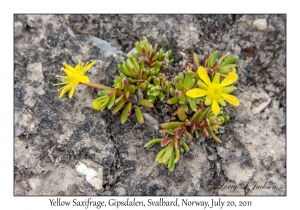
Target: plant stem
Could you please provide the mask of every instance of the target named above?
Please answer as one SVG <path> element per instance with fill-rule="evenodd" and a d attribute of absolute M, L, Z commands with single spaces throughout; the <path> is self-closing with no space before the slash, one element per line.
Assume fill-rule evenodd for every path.
<path fill-rule="evenodd" d="M 113 88 L 106 86 L 94 83 L 89 82 L 87 83 L 81 83 L 81 84 L 89 86 L 94 88 L 108 90 L 115 92 L 117 92 L 119 94 L 123 94 L 123 92 L 114 88 Z"/>

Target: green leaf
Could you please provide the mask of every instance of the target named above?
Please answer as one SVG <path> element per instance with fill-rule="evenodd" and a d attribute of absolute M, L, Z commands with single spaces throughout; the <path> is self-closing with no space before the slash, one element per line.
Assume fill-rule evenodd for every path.
<path fill-rule="evenodd" d="M 195 137 L 198 138 L 199 138 L 199 133 L 197 127 L 195 130 Z"/>
<path fill-rule="evenodd" d="M 181 97 L 180 95 L 179 103 L 181 104 L 185 104 L 186 102 L 186 97 L 183 93 Z"/>
<path fill-rule="evenodd" d="M 146 49 L 146 54 L 148 55 L 150 49 L 150 45 L 148 41 L 144 36 L 143 39 L 144 37 L 143 42 Z"/>
<path fill-rule="evenodd" d="M 98 99 L 93 100 L 92 104 L 92 108 L 96 110 L 100 110 L 101 107 L 103 103 L 103 100 L 99 100 L 99 98 L 96 98 Z"/>
<path fill-rule="evenodd" d="M 159 86 L 160 84 L 160 79 L 156 77 L 153 77 L 153 81 L 155 85 Z"/>
<path fill-rule="evenodd" d="M 234 56 L 226 60 L 221 64 L 220 63 L 219 67 L 222 67 L 226 65 L 231 64 L 237 61 L 239 58 L 238 56 Z"/>
<path fill-rule="evenodd" d="M 152 61 L 156 61 L 159 55 L 159 53 L 156 53 L 152 59 Z"/>
<path fill-rule="evenodd" d="M 173 152 L 173 144 L 168 144 L 166 151 L 164 155 L 163 161 L 166 163 L 170 158 L 170 157 Z"/>
<path fill-rule="evenodd" d="M 157 90 L 153 92 L 151 92 L 152 97 L 153 96 L 158 96 L 160 93 L 161 92 Z"/>
<path fill-rule="evenodd" d="M 193 98 L 187 97 L 189 102 L 189 104 L 192 110 L 196 112 L 197 111 L 196 100 L 197 99 Z"/>
<path fill-rule="evenodd" d="M 171 171 L 172 172 L 175 168 L 175 162 L 173 160 L 172 162 L 169 168 L 168 167 L 169 171 Z"/>
<path fill-rule="evenodd" d="M 178 78 L 181 84 L 182 83 L 184 82 L 184 77 L 183 73 L 180 72 L 177 77 L 178 77 Z"/>
<path fill-rule="evenodd" d="M 98 96 L 103 96 L 108 94 L 112 92 L 111 90 L 99 90 L 98 92 Z"/>
<path fill-rule="evenodd" d="M 222 74 L 226 74 L 233 71 L 235 69 L 236 65 L 237 64 L 231 64 L 221 67 L 216 68 L 216 71 Z"/>
<path fill-rule="evenodd" d="M 142 124 L 144 123 L 144 118 L 140 109 L 138 105 L 137 107 L 136 105 L 135 110 L 136 117 L 139 123 Z"/>
<path fill-rule="evenodd" d="M 148 147 L 154 145 L 152 144 L 161 143 L 162 139 L 163 138 L 158 138 L 160 139 L 154 139 L 148 142 L 144 145 L 144 147 Z"/>
<path fill-rule="evenodd" d="M 175 135 L 176 134 L 174 130 L 175 129 L 160 129 L 161 134 L 162 133 L 166 133 L 171 135 Z"/>
<path fill-rule="evenodd" d="M 153 48 L 153 52 L 156 52 L 158 45 L 157 43 L 156 43 Z"/>
<path fill-rule="evenodd" d="M 142 54 L 141 46 L 139 42 L 136 42 L 135 45 L 136 50 L 141 54 Z"/>
<path fill-rule="evenodd" d="M 164 63 L 160 62 L 157 62 L 155 66 L 154 65 L 154 69 L 159 69 L 162 65 Z"/>
<path fill-rule="evenodd" d="M 134 94 L 136 90 L 136 89 L 135 85 L 130 85 L 128 89 L 128 91 L 131 93 L 129 94 Z"/>
<path fill-rule="evenodd" d="M 125 104 L 126 100 L 122 99 L 113 110 L 112 113 L 113 114 L 117 113 L 123 106 Z"/>
<path fill-rule="evenodd" d="M 161 101 L 164 99 L 165 95 L 164 93 L 160 92 L 158 96 Z"/>
<path fill-rule="evenodd" d="M 183 105 L 181 106 L 186 113 L 187 113 L 189 109 L 188 105 Z"/>
<path fill-rule="evenodd" d="M 124 61 L 122 65 L 119 64 L 118 67 L 121 72 L 127 76 L 132 77 L 134 77 L 134 74 L 130 71 L 128 69 Z"/>
<path fill-rule="evenodd" d="M 143 78 L 145 81 L 148 77 L 150 72 L 149 69 L 145 69 L 145 73 L 144 73 Z"/>
<path fill-rule="evenodd" d="M 195 63 L 197 67 L 198 68 L 200 64 L 199 60 L 199 56 L 195 53 L 193 53 L 193 58 Z"/>
<path fill-rule="evenodd" d="M 144 68 L 144 63 L 142 59 L 140 59 L 140 70 L 143 70 Z M 141 73 L 141 72 L 140 71 L 140 73 Z"/>
<path fill-rule="evenodd" d="M 166 102 L 169 104 L 176 104 L 178 102 L 178 98 L 174 97 L 170 99 Z"/>
<path fill-rule="evenodd" d="M 163 149 L 156 155 L 155 160 L 157 163 L 158 161 L 161 157 L 162 157 L 165 152 L 167 148 L 166 146 L 164 149 Z"/>
<path fill-rule="evenodd" d="M 182 144 L 182 146 L 186 153 L 187 152 L 189 151 L 189 148 L 185 141 L 181 138 L 180 139 L 180 140 Z"/>
<path fill-rule="evenodd" d="M 112 107 L 115 103 L 115 93 L 110 97 L 107 107 L 109 109 L 113 108 Z"/>
<path fill-rule="evenodd" d="M 174 162 L 177 163 L 179 161 L 180 157 L 180 151 L 176 146 L 175 148 L 175 158 Z"/>
<path fill-rule="evenodd" d="M 123 110 L 123 111 L 120 118 L 122 124 L 124 124 L 126 121 L 128 117 L 129 115 L 130 117 L 132 106 L 132 102 L 131 102 L 127 103 L 127 104 Z"/>
<path fill-rule="evenodd" d="M 202 109 L 200 109 L 196 111 L 193 115 L 191 119 L 192 122 L 197 122 L 197 117 L 199 116 L 200 118 L 200 114 L 205 110 Z"/>
<path fill-rule="evenodd" d="M 150 96 L 148 100 L 150 101 L 148 102 L 154 102 L 156 98 L 156 96 Z"/>
<path fill-rule="evenodd" d="M 182 121 L 183 121 L 187 118 L 187 114 L 186 116 L 185 112 L 182 107 L 179 107 L 178 110 L 177 114 L 179 119 Z"/>
<path fill-rule="evenodd" d="M 214 51 L 210 56 L 208 60 L 208 64 L 209 66 L 208 67 L 214 66 L 212 65 L 215 63 L 218 56 L 218 51 Z"/>
<path fill-rule="evenodd" d="M 201 114 L 198 120 L 196 121 L 199 122 L 204 119 L 207 113 L 207 112 L 211 110 L 210 107 L 209 108 L 205 108 L 207 109 L 203 112 Z"/>
<path fill-rule="evenodd" d="M 168 50 L 165 54 L 167 58 L 171 58 L 170 57 L 172 53 L 172 50 Z"/>
<path fill-rule="evenodd" d="M 227 56 L 231 53 L 228 52 L 222 56 L 219 60 L 220 64 L 226 57 L 229 57 Z"/>
<path fill-rule="evenodd" d="M 174 165 L 174 153 L 172 150 L 172 152 L 169 159 L 168 168 L 170 171 L 173 171 L 173 169 L 171 170 L 172 167 L 170 167 Z"/>
<path fill-rule="evenodd" d="M 223 87 L 222 92 L 224 93 L 228 93 L 228 94 L 232 92 L 236 89 L 234 86 L 226 86 L 228 87 Z"/>
<path fill-rule="evenodd" d="M 116 105 L 117 104 L 122 100 L 124 96 L 122 95 L 120 95 L 115 101 Z"/>
<path fill-rule="evenodd" d="M 168 129 L 177 127 L 181 127 L 185 124 L 182 122 L 170 122 L 166 123 L 160 124 L 161 128 L 167 128 Z"/>
<path fill-rule="evenodd" d="M 130 59 L 127 59 L 127 62 L 125 64 L 127 68 L 134 76 L 132 77 L 137 78 L 138 78 L 139 73 L 138 69 L 136 69 L 135 65 L 133 63 Z"/>
<path fill-rule="evenodd" d="M 189 132 L 185 130 L 184 133 L 188 138 L 192 139 L 193 138 Z"/>
<path fill-rule="evenodd" d="M 211 128 L 209 130 L 213 138 L 216 142 L 221 144 L 222 142 L 215 134 Z"/>
<path fill-rule="evenodd" d="M 189 89 L 191 87 L 192 83 L 192 81 L 194 73 L 192 71 L 188 71 L 185 75 L 183 87 L 186 89 Z"/>
<path fill-rule="evenodd" d="M 225 122 L 229 120 L 230 119 L 229 116 L 225 115 L 223 115 L 224 121 Z"/>
<path fill-rule="evenodd" d="M 145 99 L 142 99 L 142 100 L 138 102 L 138 104 L 146 107 L 151 108 L 155 106 L 149 101 Z"/>
<path fill-rule="evenodd" d="M 138 75 L 140 71 L 140 66 L 135 58 L 132 57 L 132 60 L 131 60 L 134 66 L 137 71 Z"/>

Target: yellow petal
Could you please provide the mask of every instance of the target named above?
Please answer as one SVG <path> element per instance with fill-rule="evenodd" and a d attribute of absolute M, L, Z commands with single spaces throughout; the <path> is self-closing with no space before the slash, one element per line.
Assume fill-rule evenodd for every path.
<path fill-rule="evenodd" d="M 208 95 L 207 94 L 205 101 L 205 105 L 210 105 L 212 102 L 212 100 L 210 96 Z"/>
<path fill-rule="evenodd" d="M 201 79 L 208 85 L 212 84 L 211 83 L 211 81 L 205 69 L 203 68 L 205 67 L 200 66 L 198 69 L 198 74 Z"/>
<path fill-rule="evenodd" d="M 72 98 L 73 94 L 74 94 L 75 86 L 73 85 L 69 93 L 69 98 Z"/>
<path fill-rule="evenodd" d="M 186 92 L 186 95 L 192 98 L 196 98 L 207 95 L 207 91 L 202 89 L 196 88 L 194 89 L 192 89 Z"/>
<path fill-rule="evenodd" d="M 218 115 L 220 111 L 220 106 L 219 106 L 217 101 L 215 98 L 212 103 L 212 112 L 216 115 Z"/>
<path fill-rule="evenodd" d="M 239 100 L 234 96 L 229 94 L 223 93 L 222 95 L 223 99 L 230 103 L 231 104 L 235 106 L 239 106 Z"/>
<path fill-rule="evenodd" d="M 68 78 L 74 77 L 72 76 L 76 74 L 76 73 L 64 68 L 62 68 L 62 72 L 63 70 L 66 74 Z"/>
<path fill-rule="evenodd" d="M 76 72 L 76 71 L 73 67 L 69 65 L 65 62 L 63 64 L 67 70 L 68 70 L 72 72 Z"/>
<path fill-rule="evenodd" d="M 59 96 L 59 98 L 63 98 L 62 97 L 65 93 L 67 91 L 71 89 L 72 85 L 73 84 L 69 84 L 64 87 L 63 88 Z"/>
<path fill-rule="evenodd" d="M 238 77 L 238 75 L 236 73 L 232 73 L 228 75 L 221 83 L 222 86 L 224 87 L 229 85 L 237 81 Z"/>
<path fill-rule="evenodd" d="M 82 73 L 84 73 L 90 69 L 97 61 L 93 61 L 93 62 L 88 63 L 90 64 L 87 63 L 84 69 L 84 72 Z"/>
<path fill-rule="evenodd" d="M 88 76 L 80 76 L 79 80 L 81 83 L 85 83 L 89 82 L 89 80 Z"/>
<path fill-rule="evenodd" d="M 216 73 L 212 82 L 214 84 L 220 84 L 220 73 L 217 73 L 217 75 Z"/>
<path fill-rule="evenodd" d="M 79 71 L 83 69 L 83 64 L 80 60 L 79 62 L 76 66 L 75 68 L 78 72 Z"/>

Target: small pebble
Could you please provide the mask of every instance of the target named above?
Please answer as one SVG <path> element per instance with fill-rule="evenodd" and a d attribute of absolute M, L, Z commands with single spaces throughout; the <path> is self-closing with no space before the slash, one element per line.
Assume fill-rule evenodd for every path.
<path fill-rule="evenodd" d="M 254 21 L 253 24 L 258 30 L 265 30 L 267 27 L 267 20 L 265 19 L 258 19 Z"/>

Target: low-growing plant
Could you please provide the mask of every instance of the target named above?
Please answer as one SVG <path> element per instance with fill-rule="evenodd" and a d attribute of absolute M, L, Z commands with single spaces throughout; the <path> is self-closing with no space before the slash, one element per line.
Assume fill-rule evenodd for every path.
<path fill-rule="evenodd" d="M 118 65 L 119 75 L 115 77 L 113 87 L 92 83 L 85 74 L 97 61 L 93 61 L 85 64 L 80 61 L 75 67 L 73 67 L 65 63 L 62 69 L 67 76 L 56 76 L 61 78 L 63 82 L 53 85 L 66 85 L 60 89 L 60 99 L 68 90 L 70 99 L 71 98 L 77 85 L 81 84 L 100 89 L 97 98 L 93 100 L 92 108 L 96 110 L 102 111 L 107 108 L 114 114 L 121 112 L 120 119 L 121 123 L 125 123 L 134 110 L 135 116 L 138 122 L 142 124 L 145 121 L 142 113 L 141 106 L 154 109 L 157 102 L 161 101 L 170 107 L 172 117 L 170 122 L 166 122 L 160 125 L 160 132 L 163 137 L 151 140 L 145 144 L 145 148 L 158 143 L 162 148 L 155 157 L 156 162 L 166 165 L 170 171 L 174 170 L 175 164 L 179 161 L 182 147 L 185 152 L 189 151 L 188 145 L 185 141 L 185 138 L 199 138 L 201 135 L 205 137 L 211 136 L 217 143 L 222 143 L 221 139 L 217 136 L 218 132 L 225 129 L 224 123 L 230 119 L 223 111 L 223 107 L 225 107 L 227 102 L 235 106 L 239 105 L 238 99 L 231 93 L 236 89 L 233 85 L 238 79 L 234 62 L 238 60 L 237 56 L 229 57 L 229 52 L 218 59 L 218 50 L 209 55 L 200 63 L 198 55 L 193 53 L 193 63 L 188 63 L 182 66 L 182 71 L 172 78 L 168 74 L 168 70 L 172 70 L 171 50 L 164 51 L 163 49 L 158 50 L 157 43 L 153 47 L 144 36 L 141 41 L 135 43 L 136 52 L 129 55 L 127 59 Z"/>

